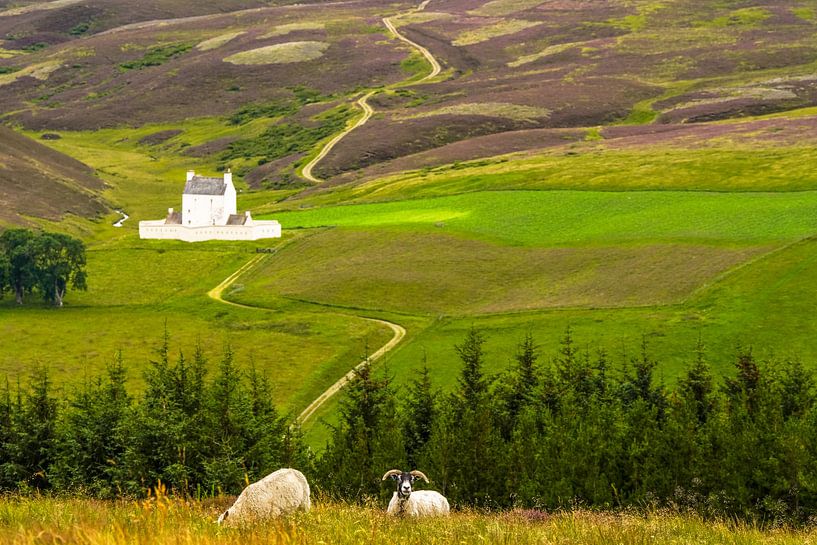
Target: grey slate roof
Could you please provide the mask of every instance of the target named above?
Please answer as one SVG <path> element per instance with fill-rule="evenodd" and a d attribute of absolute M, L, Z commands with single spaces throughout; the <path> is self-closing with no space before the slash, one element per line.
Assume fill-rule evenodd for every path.
<path fill-rule="evenodd" d="M 221 178 L 216 178 L 199 176 L 195 176 L 189 181 L 187 181 L 184 190 L 183 194 L 204 195 L 223 195 L 226 190 L 226 185 Z"/>
<path fill-rule="evenodd" d="M 228 218 L 226 225 L 244 225 L 246 221 L 246 214 L 231 214 Z"/>

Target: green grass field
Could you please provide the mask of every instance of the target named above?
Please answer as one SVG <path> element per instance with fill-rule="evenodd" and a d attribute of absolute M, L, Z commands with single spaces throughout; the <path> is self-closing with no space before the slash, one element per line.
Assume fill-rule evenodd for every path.
<path fill-rule="evenodd" d="M 534 511 L 514 511 L 498 514 L 471 511 L 457 512 L 446 518 L 413 520 L 386 517 L 383 506 L 358 507 L 342 504 L 320 503 L 310 512 L 239 529 L 221 528 L 214 522 L 220 511 L 229 505 L 230 498 L 184 502 L 161 497 L 139 502 L 103 502 L 79 499 L 21 498 L 9 497 L 0 500 L 0 541 L 17 545 L 66 542 L 87 545 L 146 543 L 208 544 L 302 544 L 321 543 L 352 544 L 367 543 L 374 544 L 399 542 L 410 544 L 476 544 L 489 543 L 589 545 L 660 543 L 755 544 L 781 545 L 809 543 L 815 539 L 814 530 L 780 529 L 764 530 L 748 524 L 725 521 L 704 521 L 697 517 L 663 512 L 645 513 L 600 513 L 580 510 L 557 513 Z"/>
<path fill-rule="evenodd" d="M 57 384 L 69 388 L 99 373 L 121 348 L 133 387 L 141 387 L 142 372 L 160 344 L 165 323 L 170 334 L 172 358 L 182 351 L 190 357 L 198 341 L 214 366 L 227 343 L 231 345 L 241 366 L 247 367 L 251 360 L 267 373 L 275 389 L 276 403 L 284 410 L 299 411 L 360 359 L 367 344 L 378 347 L 391 336 L 390 330 L 347 314 L 320 312 L 294 302 L 272 310 L 239 308 L 209 299 L 206 293 L 255 255 L 253 244 L 208 243 L 195 245 L 162 241 L 137 241 L 132 234 L 115 243 L 90 247 L 88 253 L 89 291 L 69 293 L 65 309 L 51 309 L 33 298 L 19 309 L 9 297 L 0 302 L 0 330 L 4 338 L 17 340 L 5 345 L 0 360 L 0 372 L 13 378 L 40 363 L 49 367 Z M 233 292 L 242 290 L 240 281 L 232 286 Z"/>
<path fill-rule="evenodd" d="M 545 365 L 558 354 L 559 342 L 569 325 L 579 346 L 594 357 L 601 348 L 618 370 L 636 354 L 644 337 L 651 355 L 660 362 L 659 377 L 671 385 L 692 361 L 699 336 L 718 377 L 730 375 L 737 346 L 753 346 L 761 358 L 781 361 L 799 359 L 812 367 L 817 360 L 816 327 L 811 318 L 817 291 L 813 270 L 817 260 L 817 244 L 812 238 L 817 227 L 817 193 L 813 192 L 577 191 L 512 191 L 471 193 L 436 198 L 319 208 L 272 214 L 287 227 L 299 227 L 309 234 L 264 264 L 235 300 L 270 305 L 289 299 L 370 312 L 391 312 L 395 321 L 424 317 L 413 337 L 385 363 L 398 385 L 409 383 L 427 357 L 436 386 L 444 391 L 454 386 L 461 365 L 453 348 L 473 325 L 486 332 L 486 366 L 491 373 L 505 370 L 523 334 L 531 330 L 541 347 L 541 360 Z M 323 412 L 331 420 L 332 405 Z"/>
<path fill-rule="evenodd" d="M 515 191 L 471 193 L 451 196 L 365 205 L 332 207 L 294 212 L 281 212 L 270 215 L 290 228 L 327 226 L 350 227 L 365 229 L 394 228 L 415 231 L 455 232 L 505 245 L 520 246 L 574 246 L 670 242 L 721 243 L 749 244 L 799 239 L 817 231 L 817 192 L 761 193 L 721 193 L 697 191 L 575 191 Z"/>
<path fill-rule="evenodd" d="M 95 167 L 111 186 L 107 196 L 133 216 L 123 229 L 77 222 L 74 227 L 89 243 L 90 292 L 69 294 L 69 307 L 58 312 L 37 306 L 13 310 L 6 300 L 0 330 L 28 340 L 4 352 L 0 370 L 13 374 L 37 362 L 50 362 L 60 380 L 95 372 L 121 347 L 132 364 L 134 384 L 168 322 L 175 348 L 190 351 L 200 337 L 211 359 L 217 359 L 223 343 L 232 342 L 242 362 L 252 358 L 272 375 L 279 406 L 293 411 L 303 407 L 368 352 L 374 352 L 391 334 L 361 317 L 387 318 L 408 328 L 408 338 L 383 362 L 399 384 L 408 382 L 426 355 L 437 387 L 446 390 L 454 383 L 460 366 L 453 349 L 472 325 L 485 330 L 488 371 L 504 370 L 524 332 L 534 332 L 545 364 L 554 356 L 566 327 L 571 326 L 580 345 L 591 353 L 604 348 L 614 366 L 622 366 L 646 338 L 662 379 L 671 384 L 686 367 L 701 336 L 717 374 L 728 375 L 737 345 L 754 345 L 763 358 L 801 359 L 811 367 L 817 359 L 812 311 L 817 291 L 811 265 L 817 260 L 817 245 L 809 239 L 817 229 L 817 180 L 800 146 L 758 147 L 722 142 L 720 147 L 613 149 L 600 142 L 584 142 L 537 153 L 518 154 L 400 174 L 360 184 L 315 191 L 277 203 L 287 192 L 241 191 L 238 206 L 283 222 L 285 244 L 223 294 L 226 299 L 261 309 L 236 308 L 207 299 L 206 293 L 250 258 L 256 247 L 278 243 L 194 245 L 136 240 L 137 220 L 159 218 L 166 207 L 176 205 L 187 168 L 213 173 L 218 165 L 181 156 L 186 146 L 238 133 L 219 119 L 200 119 L 184 124 L 183 132 L 157 147 L 138 144 L 144 136 L 177 127 L 167 125 L 64 134 L 50 145 Z M 337 401 L 333 399 L 305 426 L 310 445 L 323 446 Z M 240 131 L 263 132 L 263 121 L 243 125 Z"/>
<path fill-rule="evenodd" d="M 810 148 L 795 145 L 765 146 L 759 143 L 736 142 L 728 135 L 720 139 L 696 146 L 696 141 L 680 142 L 675 145 L 646 145 L 622 149 L 610 148 L 603 142 L 592 141 L 573 143 L 547 150 L 513 154 L 406 172 L 312 194 L 296 201 L 280 204 L 280 209 L 311 205 L 317 206 L 437 197 L 476 191 L 533 189 L 537 190 L 622 191 L 653 190 L 744 192 L 771 191 L 804 191 L 817 189 L 817 175 L 809 162 L 803 160 L 811 154 Z"/>

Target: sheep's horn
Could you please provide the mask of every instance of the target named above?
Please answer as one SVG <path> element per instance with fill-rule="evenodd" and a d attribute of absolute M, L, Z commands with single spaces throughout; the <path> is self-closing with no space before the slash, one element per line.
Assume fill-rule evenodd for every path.
<path fill-rule="evenodd" d="M 414 470 L 410 472 L 410 474 L 423 480 L 427 483 L 429 483 L 430 482 L 428 478 L 425 474 L 418 470 Z"/>
<path fill-rule="evenodd" d="M 401 475 L 403 472 L 401 470 L 393 469 L 385 473 L 381 480 L 385 480 L 394 475 Z"/>

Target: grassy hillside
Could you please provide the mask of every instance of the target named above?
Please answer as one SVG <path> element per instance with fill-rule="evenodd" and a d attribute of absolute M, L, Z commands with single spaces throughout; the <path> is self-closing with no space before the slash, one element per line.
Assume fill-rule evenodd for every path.
<path fill-rule="evenodd" d="M 301 544 L 329 541 L 333 543 L 392 543 L 397 534 L 402 542 L 427 544 L 460 543 L 576 544 L 697 543 L 732 543 L 781 545 L 805 543 L 814 539 L 813 531 L 788 529 L 762 530 L 750 525 L 725 521 L 707 522 L 694 517 L 668 513 L 632 514 L 608 514 L 577 510 L 563 513 L 547 513 L 539 511 L 514 511 L 503 514 L 462 512 L 443 519 L 397 520 L 385 516 L 383 507 L 358 507 L 339 504 L 320 504 L 309 513 L 239 530 L 219 528 L 214 522 L 221 509 L 228 505 L 228 498 L 202 502 L 180 502 L 161 497 L 150 501 L 108 503 L 84 500 L 26 499 L 7 498 L 0 503 L 0 540 L 21 545 L 63 541 L 81 544 L 119 544 L 149 541 L 153 543 L 242 543 Z"/>
<path fill-rule="evenodd" d="M 253 245 L 221 243 L 193 245 L 169 242 L 138 242 L 126 237 L 124 241 L 88 248 L 88 292 L 69 292 L 65 308 L 56 310 L 34 300 L 19 308 L 8 297 L 0 302 L 0 333 L 17 341 L 6 345 L 0 356 L 0 373 L 12 377 L 23 375 L 36 364 L 48 365 L 57 384 L 70 388 L 91 377 L 97 376 L 118 350 L 122 350 L 132 388 L 141 388 L 143 370 L 160 345 L 165 325 L 170 335 L 172 358 L 182 352 L 190 357 L 198 341 L 214 366 L 229 342 L 240 366 L 247 367 L 252 359 L 269 377 L 275 389 L 275 402 L 281 409 L 299 411 L 361 358 L 367 345 L 378 346 L 390 338 L 390 330 L 346 314 L 318 312 L 298 304 L 290 304 L 273 312 L 232 307 L 208 298 L 205 294 L 252 257 Z M 241 290 L 241 284 L 235 284 L 233 290 Z"/>
<path fill-rule="evenodd" d="M 0 224 L 12 224 L 31 223 L 39 219 L 57 221 L 69 214 L 86 219 L 96 219 L 110 211 L 102 195 L 104 184 L 88 166 L 68 156 L 59 153 L 41 144 L 4 127 L 0 127 L 0 204 Z"/>
<path fill-rule="evenodd" d="M 634 350 L 645 333 L 668 378 L 681 371 L 699 334 L 703 336 L 722 371 L 727 371 L 736 344 L 754 344 L 785 357 L 815 358 L 808 307 L 814 303 L 808 264 L 814 257 L 814 193 L 808 193 L 586 192 L 494 192 L 368 205 L 333 207 L 276 215 L 287 226 L 337 225 L 334 229 L 310 236 L 264 265 L 264 275 L 249 283 L 237 299 L 263 301 L 282 297 L 334 305 L 444 317 L 390 363 L 394 369 L 419 365 L 421 347 L 438 360 L 433 367 L 449 380 L 457 363 L 451 347 L 472 323 L 485 328 L 507 355 L 529 327 L 552 351 L 565 328 L 571 324 L 585 343 L 598 343 L 612 353 L 620 353 L 623 344 Z M 496 370 L 505 362 L 492 360 Z M 506 313 L 482 318 L 478 315 Z"/>

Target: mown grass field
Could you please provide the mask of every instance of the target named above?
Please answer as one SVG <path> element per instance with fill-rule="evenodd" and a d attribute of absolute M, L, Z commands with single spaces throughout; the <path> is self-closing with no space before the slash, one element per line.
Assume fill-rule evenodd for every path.
<path fill-rule="evenodd" d="M 212 543 L 239 544 L 311 544 L 315 543 L 354 544 L 364 543 L 451 544 L 513 543 L 520 545 L 530 544 L 587 545 L 666 543 L 801 545 L 817 541 L 814 531 L 782 528 L 764 530 L 749 524 L 726 521 L 705 521 L 693 516 L 659 512 L 642 514 L 628 513 L 600 513 L 580 510 L 557 513 L 534 511 L 513 511 L 505 513 L 457 512 L 446 518 L 413 520 L 386 517 L 383 506 L 362 507 L 320 502 L 308 513 L 239 529 L 220 528 L 215 522 L 220 510 L 229 504 L 230 499 L 222 498 L 200 502 L 183 502 L 161 497 L 141 502 L 121 501 L 112 503 L 78 499 L 24 498 L 0 498 L 0 542 L 16 545 L 30 545 L 44 543 L 74 543 L 85 545 L 148 543 L 205 544 Z"/>

